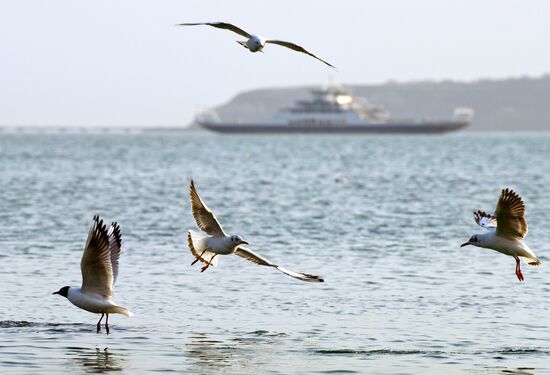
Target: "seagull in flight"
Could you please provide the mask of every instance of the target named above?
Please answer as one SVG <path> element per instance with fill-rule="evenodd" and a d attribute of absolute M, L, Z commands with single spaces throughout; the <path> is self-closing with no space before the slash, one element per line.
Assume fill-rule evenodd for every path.
<path fill-rule="evenodd" d="M 105 328 L 108 335 L 109 333 L 108 317 L 110 313 L 118 313 L 129 317 L 134 315 L 129 310 L 116 304 L 112 300 L 113 287 L 117 279 L 119 266 L 119 258 L 121 250 L 121 232 L 118 224 L 114 221 L 108 230 L 96 214 L 93 219 L 93 223 L 90 229 L 81 262 L 82 284 L 81 288 L 66 286 L 53 293 L 65 297 L 74 305 L 80 308 L 93 313 L 102 314 L 97 324 L 97 333 L 101 333 L 101 321 L 106 314 Z"/>
<path fill-rule="evenodd" d="M 200 269 L 202 273 L 211 266 L 216 266 L 218 261 L 219 255 L 235 254 L 259 265 L 272 267 L 285 274 L 296 279 L 309 282 L 323 282 L 324 280 L 318 276 L 296 272 L 283 268 L 273 263 L 257 254 L 243 245 L 249 245 L 240 235 L 230 235 L 225 232 L 214 214 L 201 199 L 195 187 L 193 180 L 191 180 L 189 190 L 192 207 L 192 212 L 198 227 L 209 236 L 189 230 L 188 235 L 188 244 L 192 255 L 197 259 L 190 265 L 193 265 L 199 261 L 206 264 Z"/>
<path fill-rule="evenodd" d="M 538 266 L 542 264 L 531 249 L 525 244 L 524 240 L 527 234 L 528 227 L 524 216 L 525 206 L 520 196 L 512 190 L 507 188 L 502 190 L 497 205 L 494 216 L 479 210 L 474 212 L 474 218 L 476 223 L 487 230 L 487 233 L 472 235 L 469 240 L 461 245 L 461 247 L 468 245 L 492 249 L 509 256 L 513 256 L 516 261 L 516 274 L 520 282 L 524 280 L 520 267 L 520 257 L 528 264 L 532 266 Z"/>
<path fill-rule="evenodd" d="M 335 69 L 333 65 L 315 55 L 299 45 L 289 42 L 279 40 L 265 39 L 259 36 L 251 34 L 232 24 L 223 22 L 215 22 L 211 23 L 185 23 L 175 25 L 177 26 L 191 26 L 204 25 L 211 26 L 216 28 L 229 30 L 246 38 L 246 41 L 236 41 L 241 45 L 246 48 L 251 52 L 263 52 L 263 49 L 266 44 L 274 44 L 282 46 L 298 52 L 304 53 L 314 58 Z"/>

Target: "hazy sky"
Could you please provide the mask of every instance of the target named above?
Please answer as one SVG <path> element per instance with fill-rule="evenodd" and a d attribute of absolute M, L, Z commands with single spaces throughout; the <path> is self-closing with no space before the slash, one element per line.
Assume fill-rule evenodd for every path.
<path fill-rule="evenodd" d="M 0 0 L 0 125 L 187 125 L 199 109 L 223 103 L 241 90 L 269 86 L 293 86 L 305 84 L 324 84 L 331 78 L 342 83 L 377 83 L 393 80 L 453 79 L 462 80 L 528 75 L 535 76 L 550 72 L 550 1 L 463 0 L 459 1 L 425 0 L 380 1 L 338 0 L 215 1 L 203 0 L 102 0 L 86 1 L 64 0 Z M 265 53 L 252 54 L 234 42 L 241 37 L 228 31 L 205 27 L 186 28 L 174 27 L 175 22 L 225 21 L 233 23 L 252 33 L 297 42 L 339 67 L 336 73 L 316 60 L 278 46 L 267 46 Z"/>

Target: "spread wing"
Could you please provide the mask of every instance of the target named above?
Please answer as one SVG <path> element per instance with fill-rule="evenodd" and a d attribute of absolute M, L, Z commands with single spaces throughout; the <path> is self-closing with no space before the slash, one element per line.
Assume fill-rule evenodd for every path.
<path fill-rule="evenodd" d="M 276 265 L 267 260 L 251 250 L 245 247 L 241 246 L 239 246 L 234 253 L 239 256 L 244 258 L 254 263 L 259 265 L 266 266 L 276 267 Z"/>
<path fill-rule="evenodd" d="M 497 226 L 497 221 L 496 217 L 485 212 L 480 210 L 479 210 L 475 212 L 474 213 L 474 219 L 477 224 L 482 227 L 488 230 L 493 232 L 496 230 Z"/>
<path fill-rule="evenodd" d="M 214 236 L 225 236 L 225 233 L 222 228 L 219 222 L 214 214 L 206 205 L 202 200 L 199 195 L 195 187 L 193 179 L 191 179 L 189 190 L 192 207 L 192 212 L 195 219 L 198 227 L 202 230 L 209 235 Z"/>
<path fill-rule="evenodd" d="M 502 190 L 497 205 L 495 214 L 498 224 L 495 232 L 499 235 L 511 239 L 524 239 L 527 234 L 528 227 L 524 217 L 525 210 L 525 206 L 520 196 L 510 189 L 507 188 Z"/>
<path fill-rule="evenodd" d="M 83 292 L 96 293 L 108 298 L 112 296 L 113 272 L 111 262 L 111 255 L 109 243 L 109 238 L 106 227 L 96 214 L 93 219 L 94 220 L 90 230 L 81 262 L 81 270 L 83 279 L 81 288 Z"/>
<path fill-rule="evenodd" d="M 113 287 L 116 282 L 118 275 L 119 264 L 119 260 L 121 249 L 121 232 L 118 223 L 113 222 L 107 233 L 108 237 L 110 254 L 110 259 L 112 268 L 113 278 Z"/>
<path fill-rule="evenodd" d="M 249 249 L 242 246 L 238 246 L 234 253 L 239 256 L 244 258 L 256 264 L 264 266 L 268 266 L 273 267 L 285 274 L 296 279 L 309 282 L 324 282 L 324 280 L 319 276 L 291 271 L 276 265 Z"/>
<path fill-rule="evenodd" d="M 219 22 L 215 22 L 211 23 L 184 23 L 176 25 L 178 26 L 189 26 L 204 25 L 211 26 L 216 28 L 229 30 L 234 32 L 244 37 L 249 38 L 251 37 L 251 35 L 245 31 L 238 27 L 229 23 Z"/>
<path fill-rule="evenodd" d="M 266 43 L 276 44 L 282 46 L 283 46 L 298 52 L 304 53 L 316 59 L 333 68 L 335 68 L 333 65 L 322 59 L 313 54 L 302 47 L 296 44 L 288 42 L 277 40 L 266 40 Z"/>

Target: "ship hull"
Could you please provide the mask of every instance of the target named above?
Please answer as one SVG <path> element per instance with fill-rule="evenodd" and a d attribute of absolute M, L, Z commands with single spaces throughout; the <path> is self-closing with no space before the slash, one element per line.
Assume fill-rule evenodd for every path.
<path fill-rule="evenodd" d="M 266 133 L 277 134 L 287 133 L 322 134 L 435 134 L 456 131 L 465 127 L 470 123 L 467 121 L 440 121 L 442 122 L 400 123 L 395 123 L 356 125 L 293 125 L 271 124 L 239 124 L 225 123 L 199 122 L 200 126 L 209 130 L 222 133 L 248 134 L 262 134 Z"/>

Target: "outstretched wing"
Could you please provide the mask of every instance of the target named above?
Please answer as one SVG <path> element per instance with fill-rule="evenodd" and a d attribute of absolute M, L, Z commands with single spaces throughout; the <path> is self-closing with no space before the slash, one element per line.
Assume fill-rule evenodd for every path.
<path fill-rule="evenodd" d="M 266 266 L 276 267 L 276 265 L 272 263 L 258 254 L 247 248 L 242 246 L 239 246 L 234 253 L 239 256 L 244 258 L 254 263 L 259 265 Z"/>
<path fill-rule="evenodd" d="M 121 251 L 121 232 L 118 223 L 113 222 L 107 233 L 108 237 L 110 254 L 110 259 L 112 268 L 113 278 L 113 287 L 116 282 L 118 276 L 119 264 L 119 259 Z"/>
<path fill-rule="evenodd" d="M 498 201 L 495 214 L 498 224 L 496 232 L 500 236 L 512 239 L 524 239 L 527 234 L 528 228 L 524 215 L 525 211 L 525 206 L 520 196 L 510 189 L 507 188 L 502 190 Z"/>
<path fill-rule="evenodd" d="M 93 219 L 94 221 L 90 230 L 81 262 L 81 270 L 83 279 L 81 288 L 83 292 L 92 293 L 96 293 L 108 298 L 112 296 L 112 287 L 114 278 L 111 262 L 111 256 L 109 240 L 106 227 L 96 214 Z"/>
<path fill-rule="evenodd" d="M 234 253 L 239 256 L 259 265 L 273 267 L 285 274 L 296 279 L 309 282 L 324 282 L 324 280 L 319 276 L 291 271 L 276 265 L 249 249 L 242 246 L 239 246 Z"/>
<path fill-rule="evenodd" d="M 302 47 L 296 44 L 289 42 L 277 40 L 266 40 L 266 43 L 269 43 L 283 46 L 298 52 L 304 53 L 314 58 L 335 69 L 337 69 L 333 65 L 322 59 L 313 54 Z"/>
<path fill-rule="evenodd" d="M 218 220 L 214 214 L 206 205 L 202 200 L 199 195 L 195 187 L 193 180 L 191 178 L 189 190 L 192 207 L 192 212 L 195 219 L 198 227 L 202 230 L 209 235 L 214 236 L 225 236 L 225 233 L 222 228 Z"/>
<path fill-rule="evenodd" d="M 488 230 L 489 231 L 493 232 L 496 230 L 497 226 L 497 221 L 496 217 L 485 212 L 480 210 L 477 211 L 473 213 L 475 222 L 480 226 Z"/>
<path fill-rule="evenodd" d="M 187 26 L 204 25 L 211 26 L 216 28 L 229 30 L 234 32 L 244 37 L 249 38 L 251 37 L 251 35 L 245 31 L 238 27 L 234 25 L 229 23 L 219 22 L 214 22 L 212 23 L 184 23 L 176 25 L 178 26 Z"/>

